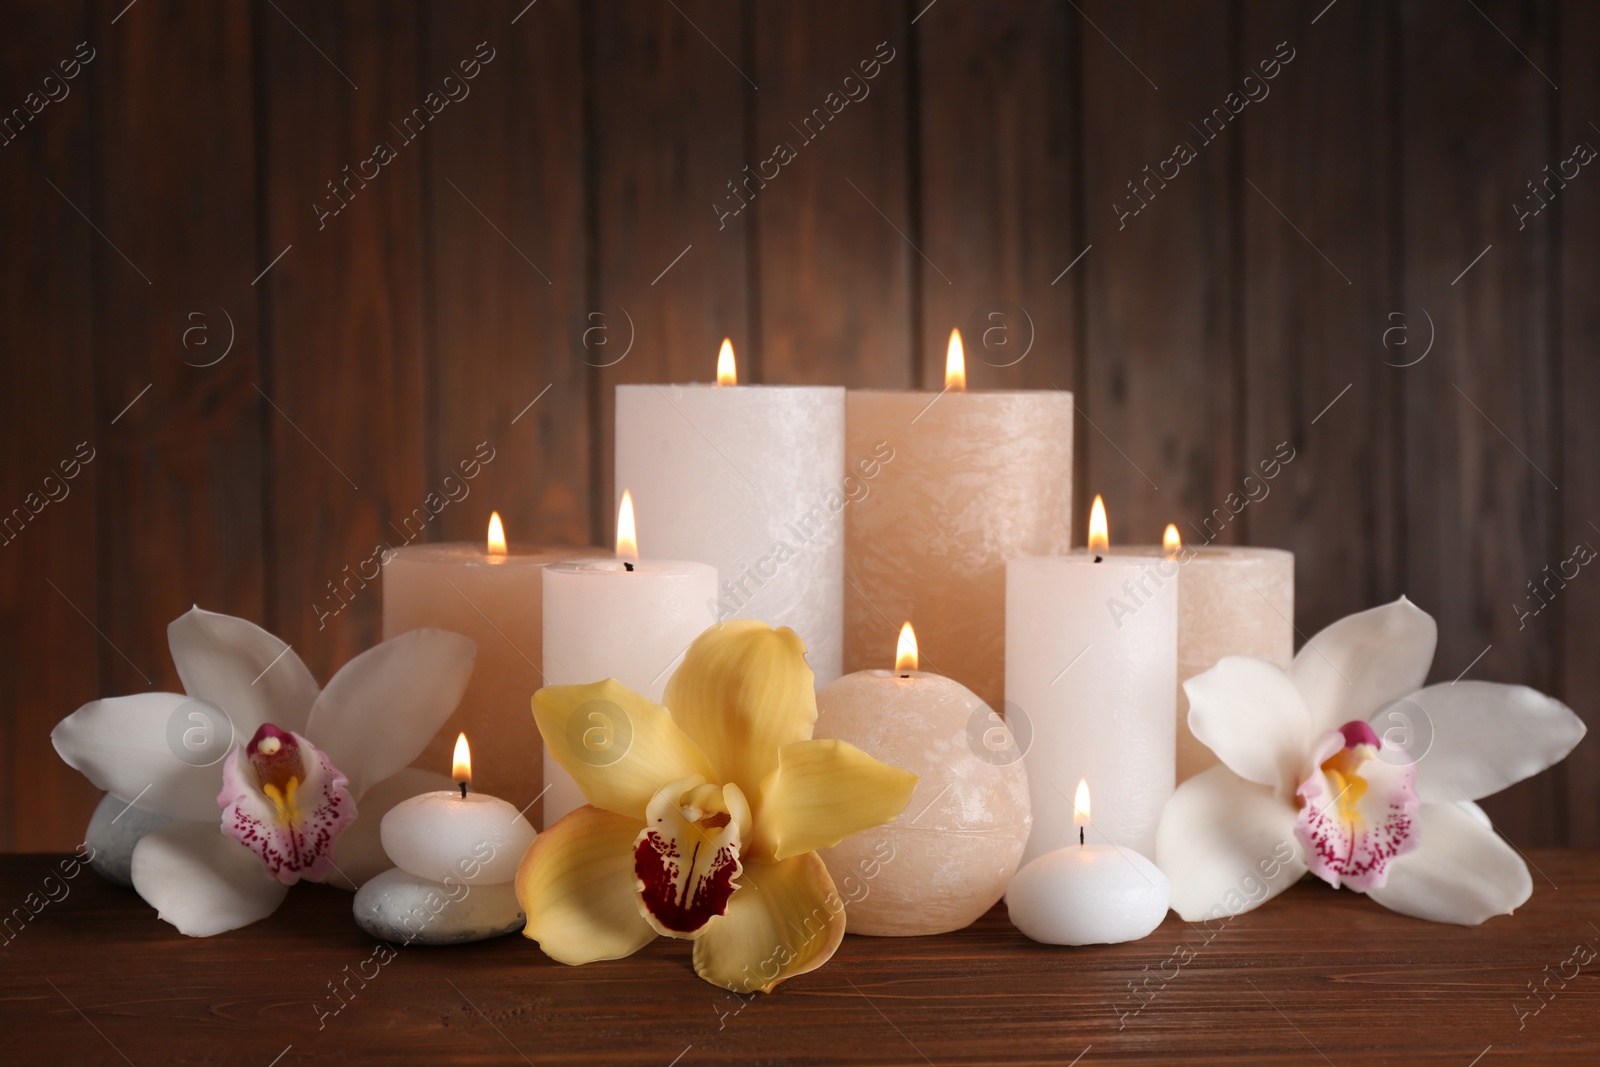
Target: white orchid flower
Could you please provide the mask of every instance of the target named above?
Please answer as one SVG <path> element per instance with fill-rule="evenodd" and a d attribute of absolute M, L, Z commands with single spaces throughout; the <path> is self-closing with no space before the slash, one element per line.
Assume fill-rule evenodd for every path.
<path fill-rule="evenodd" d="M 1181 784 L 1164 808 L 1157 836 L 1157 863 L 1173 884 L 1173 908 L 1189 922 L 1246 912 L 1283 891 L 1309 870 L 1335 887 L 1354 888 L 1400 914 L 1471 926 L 1497 914 L 1509 914 L 1532 894 L 1526 863 L 1497 833 L 1475 802 L 1562 760 L 1586 733 L 1584 723 L 1563 703 L 1524 686 L 1465 681 L 1422 687 L 1436 650 L 1437 628 L 1434 619 L 1403 597 L 1396 602 L 1344 618 L 1310 639 L 1287 670 L 1257 658 L 1229 657 L 1187 682 L 1190 728 L 1223 762 Z"/>
<path fill-rule="evenodd" d="M 247 620 L 195 608 L 168 625 L 169 648 L 186 694 L 148 693 L 89 702 L 57 725 L 51 739 L 62 759 L 111 794 L 136 801 L 138 807 L 177 820 L 145 834 L 133 849 L 131 871 L 134 888 L 165 920 L 190 936 L 209 936 L 253 923 L 275 911 L 293 883 L 303 879 L 336 881 L 350 888 L 386 867 L 377 833 L 383 813 L 407 795 L 450 785 L 445 777 L 408 768 L 459 702 L 472 670 L 477 646 L 462 635 L 430 628 L 404 633 L 356 656 L 321 691 L 300 659 L 284 642 Z M 197 708 L 201 719 L 231 724 L 233 743 L 224 756 L 198 765 L 174 741 Z"/>

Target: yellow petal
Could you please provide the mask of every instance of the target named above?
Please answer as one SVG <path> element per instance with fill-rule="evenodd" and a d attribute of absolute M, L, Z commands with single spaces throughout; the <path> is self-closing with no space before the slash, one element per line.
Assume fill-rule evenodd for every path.
<path fill-rule="evenodd" d="M 675 722 L 697 743 L 715 769 L 708 781 L 737 783 L 747 797 L 756 798 L 761 781 L 777 766 L 778 748 L 789 742 L 809 739 L 816 717 L 814 680 L 800 637 L 788 628 L 774 629 L 756 620 L 733 620 L 708 629 L 689 647 L 684 661 L 668 683 L 664 698 Z"/>
<path fill-rule="evenodd" d="M 839 898 L 826 868 L 816 853 L 808 853 L 777 863 L 746 862 L 741 887 L 732 897 L 727 913 L 712 920 L 703 934 L 694 942 L 693 958 L 696 971 L 705 980 L 737 993 L 770 992 L 778 983 L 822 966 L 838 948 L 845 930 L 844 902 Z"/>
<path fill-rule="evenodd" d="M 779 860 L 835 845 L 850 835 L 894 819 L 906 808 L 919 777 L 914 773 L 882 762 L 846 742 L 837 740 L 811 740 L 786 744 L 780 751 L 779 766 L 763 784 L 754 833 L 749 845 L 750 854 Z"/>
<path fill-rule="evenodd" d="M 543 687 L 533 696 L 533 713 L 547 750 L 574 779 L 588 802 L 643 824 L 647 805 L 654 794 L 671 781 L 696 776 L 712 780 L 711 764 L 673 719 L 666 708 L 609 679 L 595 684 Z"/>
<path fill-rule="evenodd" d="M 655 938 L 656 933 L 638 913 L 633 866 L 633 842 L 642 828 L 642 822 L 586 805 L 570 813 L 538 836 L 523 858 L 516 875 L 515 892 L 527 919 L 524 935 L 538 942 L 543 952 L 559 962 L 573 965 L 628 956 Z"/>

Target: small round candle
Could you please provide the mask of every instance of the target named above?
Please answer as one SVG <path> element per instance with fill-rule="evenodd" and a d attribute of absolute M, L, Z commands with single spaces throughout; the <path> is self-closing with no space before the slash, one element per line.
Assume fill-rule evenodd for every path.
<path fill-rule="evenodd" d="M 1074 811 L 1079 825 L 1079 843 L 1049 852 L 1028 863 L 1015 877 L 1005 894 L 1010 920 L 1026 936 L 1041 943 L 1067 945 L 1111 944 L 1143 938 L 1159 927 L 1170 905 L 1170 882 L 1150 860 L 1131 849 L 1115 845 L 1083 843 L 1089 815 L 1089 793 L 1086 781 L 1079 781 Z"/>

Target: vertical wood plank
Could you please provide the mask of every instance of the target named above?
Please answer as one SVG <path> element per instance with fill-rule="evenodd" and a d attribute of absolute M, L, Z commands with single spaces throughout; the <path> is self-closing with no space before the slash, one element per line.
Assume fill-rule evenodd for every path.
<path fill-rule="evenodd" d="M 265 77 L 267 211 L 260 269 L 282 254 L 259 283 L 266 288 L 269 365 L 258 401 L 266 423 L 271 463 L 268 497 L 274 631 L 293 645 L 319 680 L 378 639 L 380 619 L 375 555 L 382 547 L 439 538 L 436 516 L 451 507 L 440 486 L 427 484 L 421 295 L 420 188 L 425 165 L 419 140 L 432 139 L 475 101 L 439 105 L 446 70 L 421 70 L 416 6 L 367 2 L 339 6 L 281 2 L 258 11 Z M 499 52 L 479 78 L 501 76 Z"/>
<path fill-rule="evenodd" d="M 454 70 L 451 90 L 460 97 L 422 146 L 427 163 L 424 191 L 429 380 L 426 402 L 435 431 L 430 457 L 430 487 L 452 478 L 460 499 L 442 512 L 437 524 L 446 540 L 481 540 L 490 509 L 499 509 L 513 542 L 587 544 L 590 524 L 589 374 L 573 341 L 582 337 L 586 281 L 582 39 L 577 2 L 548 0 L 521 13 L 489 2 L 425 8 L 423 80 L 441 79 Z M 486 441 L 497 456 L 471 483 L 462 480 L 459 464 Z M 487 41 L 500 52 L 495 61 L 468 80 L 478 43 Z"/>
<path fill-rule="evenodd" d="M 1248 91 L 1260 97 L 1241 114 L 1243 263 L 1244 435 L 1241 475 L 1252 474 L 1251 490 L 1262 495 L 1241 515 L 1251 543 L 1287 548 L 1296 552 L 1296 625 L 1305 637 L 1349 613 L 1393 599 L 1400 593 L 1398 397 L 1401 381 L 1428 346 L 1428 324 L 1419 309 L 1399 307 L 1393 266 L 1398 237 L 1392 203 L 1392 17 L 1386 4 L 1342 3 L 1310 26 L 1302 8 L 1259 0 L 1248 0 L 1243 9 L 1240 71 L 1252 76 Z M 1259 463 L 1273 460 L 1285 441 L 1294 457 L 1274 480 L 1264 479 Z M 1268 80 L 1276 50 L 1282 42 L 1294 50 L 1295 59 Z"/>
<path fill-rule="evenodd" d="M 1520 223 L 1515 207 L 1530 196 L 1526 186 L 1552 159 L 1549 6 L 1484 1 L 1478 9 L 1410 3 L 1403 8 L 1403 189 L 1406 304 L 1426 308 L 1439 331 L 1434 352 L 1404 377 L 1407 592 L 1440 622 L 1434 679 L 1448 681 L 1470 667 L 1469 677 L 1552 688 L 1557 611 L 1547 611 L 1522 621 L 1517 610 L 1545 566 L 1558 563 L 1557 447 L 1551 256 L 1552 214 Z M 1564 837 L 1560 769 L 1514 787 L 1484 805 L 1504 833 L 1522 848 L 1559 842 Z"/>
<path fill-rule="evenodd" d="M 1560 256 L 1559 379 L 1562 399 L 1563 457 L 1560 476 L 1563 524 L 1558 556 L 1565 561 L 1583 544 L 1591 557 L 1600 551 L 1600 484 L 1594 473 L 1600 454 L 1600 363 L 1600 301 L 1600 159 L 1583 165 L 1568 188 L 1557 188 L 1557 214 L 1543 225 L 1556 232 Z M 1591 562 L 1561 592 L 1560 660 L 1562 696 L 1589 725 L 1591 736 L 1576 749 L 1565 765 L 1568 830 L 1566 844 L 1590 848 L 1600 846 L 1600 754 L 1594 734 L 1600 729 L 1600 658 L 1594 655 L 1595 636 L 1600 634 L 1600 578 Z M 1570 160 L 1578 143 L 1600 152 L 1600 7 L 1570 2 L 1561 9 L 1559 32 L 1561 61 L 1559 74 L 1551 72 L 1558 85 L 1559 125 L 1552 160 Z M 1572 174 L 1574 166 L 1556 163 L 1557 176 Z"/>
<path fill-rule="evenodd" d="M 1243 75 L 1233 56 L 1229 6 L 1097 1 L 1081 4 L 1085 147 L 1086 244 L 1093 246 L 1074 270 L 1083 272 L 1087 347 L 1080 404 L 1086 417 L 1087 483 L 1076 490 L 1083 516 L 1094 493 L 1105 494 L 1113 542 L 1157 543 L 1166 522 L 1179 522 L 1191 542 L 1205 540 L 1193 532 L 1236 491 L 1242 473 L 1235 436 L 1237 402 L 1234 319 L 1236 191 L 1230 179 L 1230 157 L 1242 138 L 1236 122 L 1204 124 Z M 1239 540 L 1238 522 L 1210 525 L 1210 539 L 1226 544 Z M 1180 144 L 1188 147 L 1188 160 L 1163 167 Z"/>
<path fill-rule="evenodd" d="M 618 382 L 711 381 L 721 340 L 728 336 L 746 359 L 743 380 L 749 381 L 751 347 L 748 317 L 747 231 L 735 222 L 720 222 L 715 210 L 746 162 L 744 130 L 748 67 L 742 51 L 745 11 L 740 5 L 719 0 L 659 4 L 649 0 L 607 0 L 592 7 L 596 263 L 595 301 L 583 319 L 606 332 L 593 334 L 584 355 L 597 369 L 599 388 L 593 532 L 597 544 L 611 544 L 614 537 L 614 393 Z M 648 518 L 640 515 L 643 536 L 648 537 Z"/>
<path fill-rule="evenodd" d="M 0 232 L 6 233 L 7 280 L 0 294 L 0 421 L 6 431 L 5 462 L 0 465 L 0 642 L 7 651 L 7 668 L 0 671 L 0 738 L 4 738 L 4 816 L 0 818 L 0 851 L 63 850 L 80 841 L 97 796 L 93 787 L 56 757 L 48 737 L 56 721 L 98 694 L 98 665 L 108 650 L 93 628 L 99 605 L 96 500 L 106 424 L 96 418 L 92 345 L 92 272 L 101 239 L 71 205 L 90 206 L 91 69 L 105 58 L 105 36 L 89 31 L 84 4 L 6 7 L 0 14 L 0 99 L 23 110 L 26 122 L 8 110 L 0 127 Z"/>
<path fill-rule="evenodd" d="M 1066 268 L 1082 249 L 1077 227 L 1073 46 L 1069 7 L 1010 0 L 996 4 L 949 4 L 928 8 L 916 22 L 922 248 L 950 280 L 924 268 L 921 274 L 920 384 L 941 387 L 949 330 L 960 327 L 967 355 L 969 388 L 1074 388 L 1078 323 L 1077 280 Z"/>
<path fill-rule="evenodd" d="M 756 136 L 745 164 L 749 164 L 758 249 L 760 362 L 764 380 L 775 383 L 907 386 L 912 364 L 912 286 L 922 270 L 924 285 L 945 284 L 938 267 L 919 256 L 907 157 L 908 87 L 913 60 L 907 40 L 905 8 L 898 4 L 826 0 L 817 4 L 755 5 Z M 720 204 L 737 206 L 734 194 L 719 186 Z M 750 207 L 736 217 L 749 225 Z M 737 183 L 745 180 L 742 171 L 728 176 Z"/>

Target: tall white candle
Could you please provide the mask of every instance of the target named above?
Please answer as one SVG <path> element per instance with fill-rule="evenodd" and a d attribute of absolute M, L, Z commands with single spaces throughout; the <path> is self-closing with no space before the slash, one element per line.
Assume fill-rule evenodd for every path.
<path fill-rule="evenodd" d="M 630 494 L 625 492 L 618 524 L 618 559 L 559 562 L 546 568 L 543 586 L 544 681 L 548 685 L 586 684 L 610 678 L 658 702 L 671 675 L 690 643 L 715 621 L 706 605 L 716 595 L 717 571 L 704 563 L 638 559 Z M 574 746 L 600 762 L 612 761 L 625 753 L 631 736 L 629 724 L 619 710 L 595 709 L 593 716 L 573 717 L 584 733 L 572 739 Z M 570 774 L 544 752 L 543 829 L 585 802 Z"/>
<path fill-rule="evenodd" d="M 818 686 L 825 685 L 841 674 L 844 546 L 844 388 L 733 385 L 732 349 L 724 342 L 726 368 L 718 366 L 723 385 L 618 385 L 616 421 L 616 485 L 631 487 L 653 557 L 698 561 L 716 567 L 722 582 L 703 606 L 723 618 L 755 618 L 794 629 L 806 643 Z"/>
<path fill-rule="evenodd" d="M 1161 808 L 1174 789 L 1177 646 L 1177 581 L 1156 571 L 1161 560 L 1115 555 L 1106 548 L 1103 504 L 1097 496 L 1090 524 L 1090 549 L 1062 556 L 1015 559 L 1007 564 L 1006 690 L 1013 715 L 1028 721 L 1009 723 L 1019 739 L 1032 733 L 1025 755 L 1034 823 L 1023 863 L 1075 840 L 1071 791 L 1081 778 L 1093 780 L 1108 815 L 1096 823 L 1108 842 L 1152 855 Z"/>

